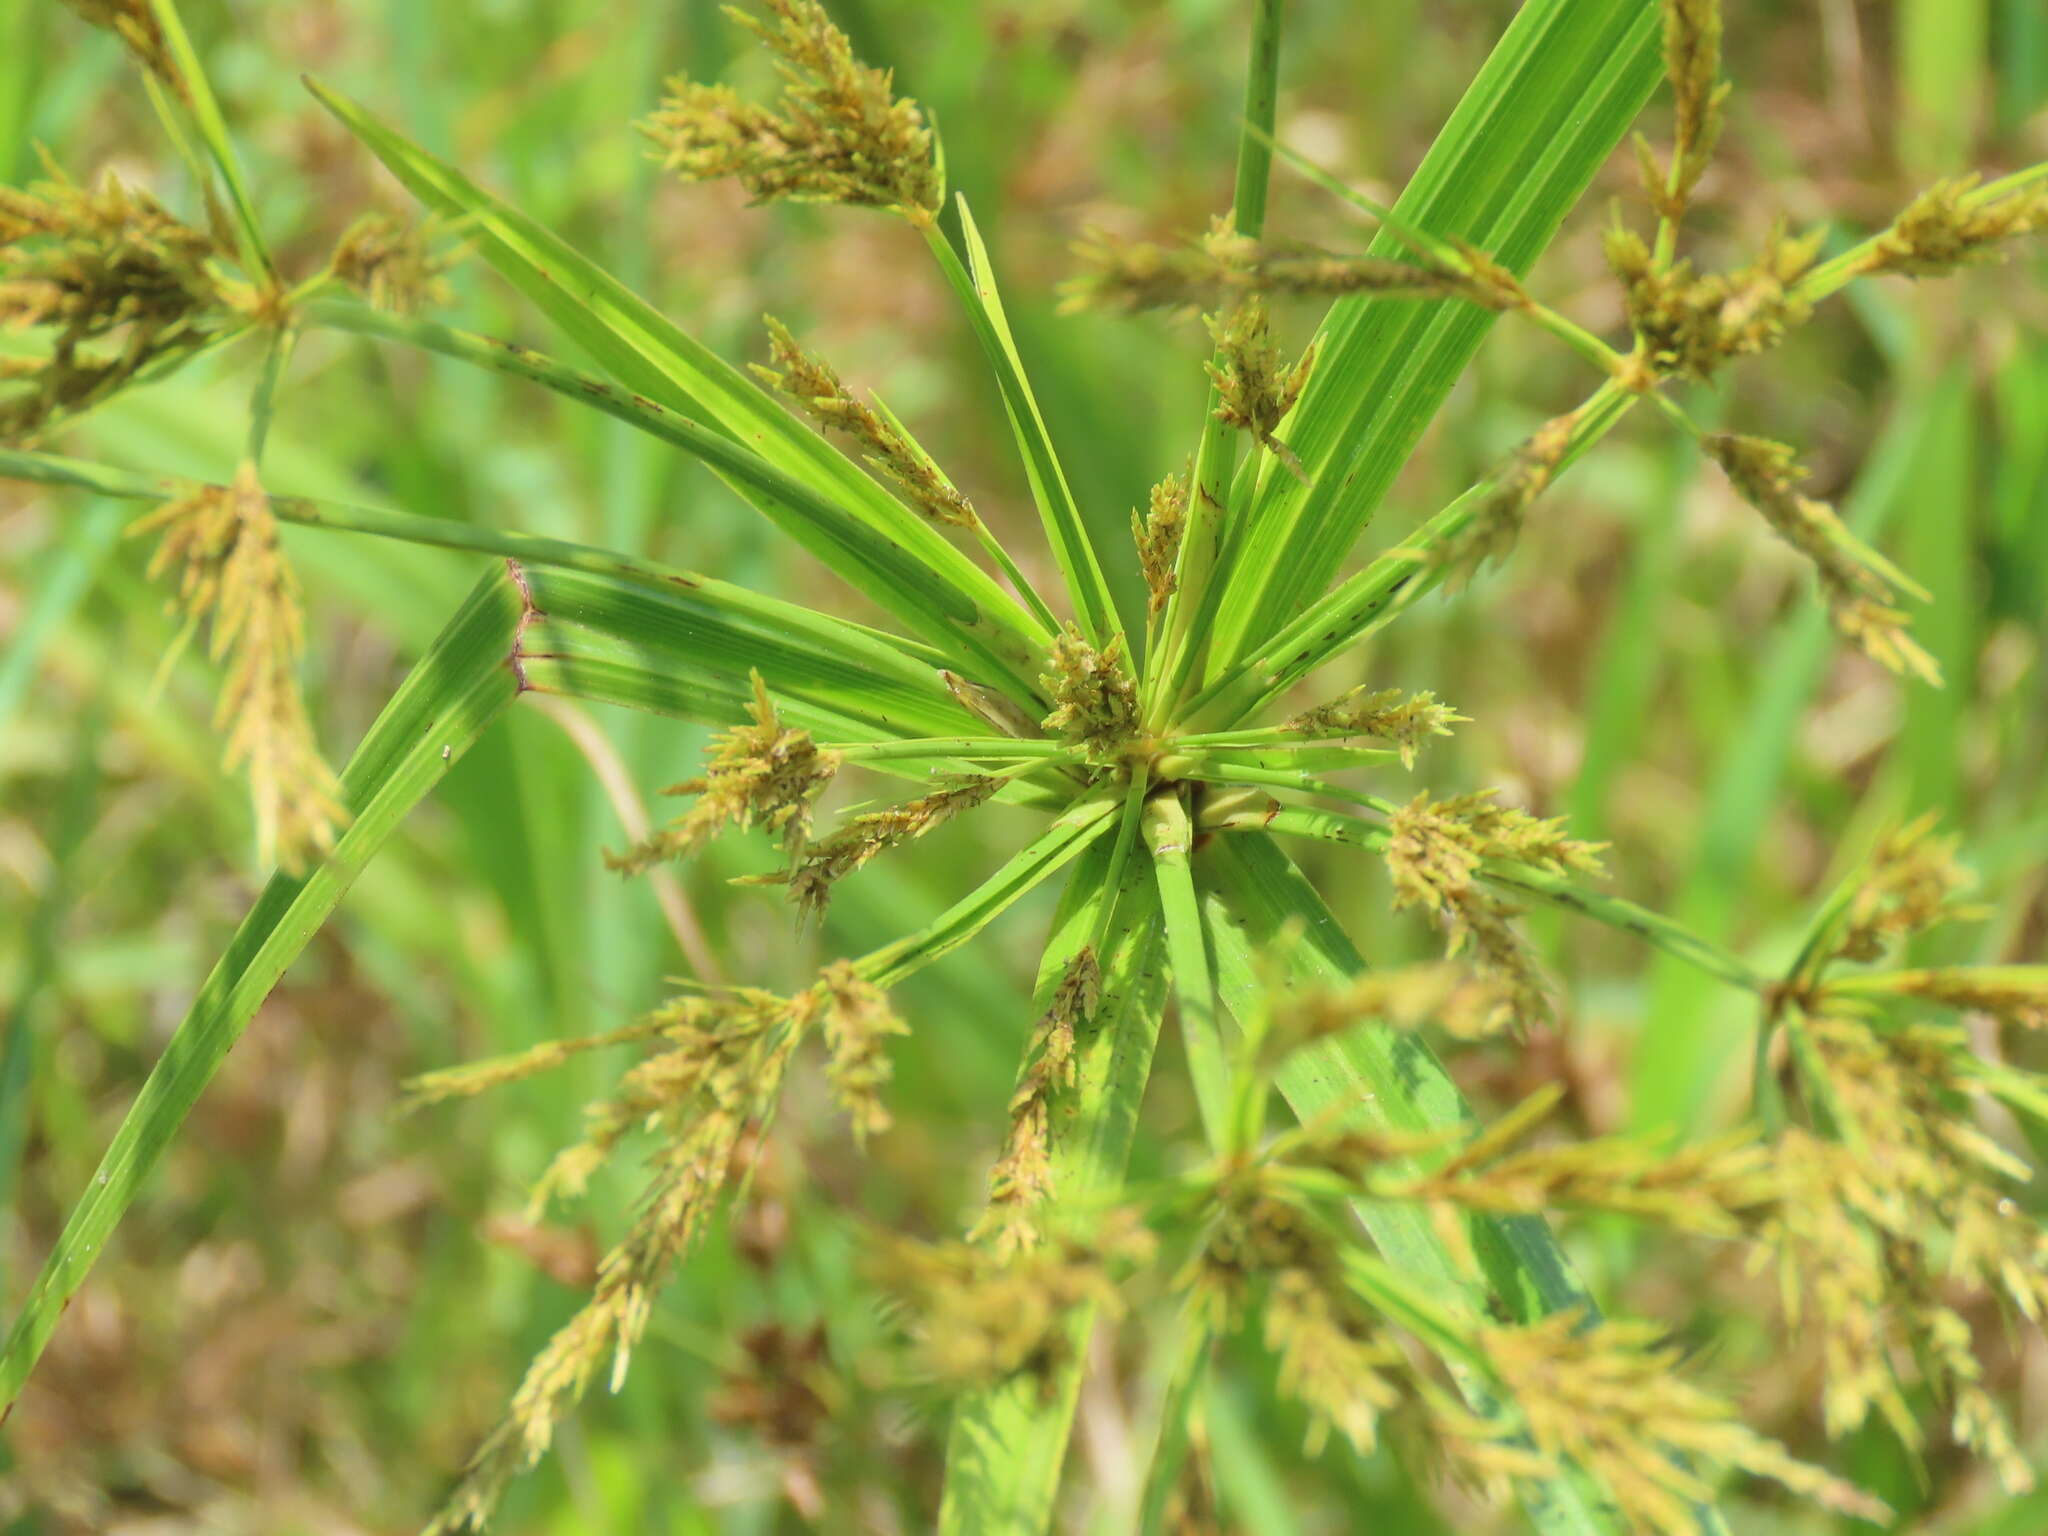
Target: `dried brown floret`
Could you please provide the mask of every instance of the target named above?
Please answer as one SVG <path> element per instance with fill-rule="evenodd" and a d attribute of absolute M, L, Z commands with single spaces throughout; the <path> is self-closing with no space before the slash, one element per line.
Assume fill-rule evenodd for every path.
<path fill-rule="evenodd" d="M 801 858 L 810 836 L 813 804 L 833 778 L 841 762 L 837 754 L 819 750 L 805 731 L 783 727 L 760 673 L 752 673 L 755 696 L 753 724 L 736 726 L 717 738 L 709 755 L 704 776 L 675 785 L 663 793 L 696 797 L 695 803 L 682 818 L 622 855 L 606 855 L 607 866 L 628 874 L 639 873 L 655 863 L 695 852 L 728 824 L 750 829 L 757 819 L 779 838 L 793 861 Z"/>
<path fill-rule="evenodd" d="M 1798 484 L 1806 476 L 1789 447 L 1765 439 L 1729 434 L 1707 434 L 1701 444 L 1723 469 L 1736 491 L 1763 515 L 1774 531 L 1812 561 L 1832 623 L 1841 636 L 1894 674 L 1913 674 L 1936 686 L 1942 681 L 1937 663 L 1909 637 L 1904 613 L 1890 606 L 1902 588 L 1922 597 L 1899 572 L 1856 538 L 1829 505 L 1799 493 Z"/>
<path fill-rule="evenodd" d="M 1775 228 L 1753 265 L 1728 274 L 1698 274 L 1687 260 L 1660 265 L 1641 236 L 1617 224 L 1606 231 L 1605 248 L 1608 264 L 1622 283 L 1625 308 L 1649 366 L 1656 375 L 1674 374 L 1708 380 L 1729 360 L 1767 351 L 1810 315 L 1810 306 L 1796 294 L 1795 285 L 1818 253 L 1823 232 L 1795 238 Z"/>
<path fill-rule="evenodd" d="M 804 352 L 780 320 L 766 316 L 775 367 L 754 366 L 755 375 L 796 402 L 814 421 L 848 435 L 867 449 L 865 461 L 897 486 L 909 504 L 936 523 L 974 529 L 980 521 L 973 507 L 922 449 L 892 420 L 857 398 L 825 360 Z"/>
<path fill-rule="evenodd" d="M 1297 400 L 1313 366 L 1314 348 L 1312 344 L 1289 370 L 1278 347 L 1272 343 L 1264 301 L 1252 294 L 1221 315 L 1205 318 L 1217 351 L 1217 361 L 1205 365 L 1217 391 L 1216 417 L 1227 425 L 1245 431 L 1299 474 L 1300 466 L 1292 451 L 1273 434 Z"/>
<path fill-rule="evenodd" d="M 944 195 L 930 130 L 917 103 L 893 95 L 891 74 L 855 60 L 849 41 L 815 0 L 761 0 L 771 21 L 728 10 L 780 61 L 783 95 L 773 109 L 744 102 L 729 87 L 695 84 L 679 78 L 644 129 L 663 151 L 666 164 L 691 181 L 735 177 L 760 202 L 786 198 L 889 208 L 924 226 L 936 216 Z"/>
<path fill-rule="evenodd" d="M 1412 768 L 1419 748 L 1430 737 L 1451 735 L 1451 726 L 1466 719 L 1427 691 L 1404 696 L 1399 689 L 1374 690 L 1362 685 L 1329 702 L 1295 716 L 1284 723 L 1282 729 L 1313 739 L 1366 736 L 1394 743 L 1405 766 Z"/>
<path fill-rule="evenodd" d="M 1184 477 L 1170 474 L 1152 488 L 1148 512 L 1142 517 L 1134 510 L 1132 516 L 1133 534 L 1142 573 L 1148 589 L 1148 613 L 1154 617 L 1161 613 L 1177 588 L 1176 564 L 1185 527 L 1189 491 Z"/>
<path fill-rule="evenodd" d="M 1140 718 L 1136 687 L 1124 662 L 1121 635 L 1099 650 L 1070 625 L 1056 640 L 1050 660 L 1052 670 L 1039 679 L 1056 706 L 1042 721 L 1043 729 L 1061 735 L 1099 756 L 1112 756 L 1122 751 L 1140 735 Z"/>
<path fill-rule="evenodd" d="M 257 824 L 259 858 L 293 872 L 330 848 L 348 817 L 340 802 L 340 784 L 319 751 L 295 673 L 304 646 L 298 582 L 280 548 L 276 521 L 253 466 L 245 463 L 232 486 L 204 486 L 161 505 L 132 524 L 130 535 L 160 534 L 149 569 L 153 577 L 175 572 L 174 611 L 182 611 L 189 625 L 210 624 L 209 654 L 225 664 L 214 724 L 225 732 L 225 765 L 246 767 Z"/>
<path fill-rule="evenodd" d="M 126 187 L 109 174 L 90 190 L 65 181 L 42 182 L 25 190 L 0 187 L 0 326 L 38 331 L 47 338 L 48 353 L 10 362 L 0 398 L 0 442 L 24 442 L 61 415 L 79 412 L 120 390 L 147 369 L 171 363 L 197 350 L 227 311 L 227 299 L 209 264 L 217 249 L 209 237 L 177 220 L 145 193 Z"/>
<path fill-rule="evenodd" d="M 1523 1428 L 1536 1450 L 1558 1467 L 1584 1468 L 1607 1489 L 1633 1529 L 1679 1536 L 1698 1531 L 1698 1507 L 1711 1501 L 1714 1490 L 1693 1464 L 1723 1466 L 1777 1482 L 1796 1495 L 1836 1512 L 1883 1520 L 1890 1513 L 1878 1500 L 1791 1455 L 1784 1447 L 1745 1426 L 1731 1404 L 1682 1379 L 1680 1348 L 1661 1339 L 1656 1325 L 1631 1321 L 1593 1321 L 1561 1312 L 1521 1327 L 1480 1329 L 1479 1350 L 1516 1403 Z"/>
<path fill-rule="evenodd" d="M 2048 227 L 2048 188 L 2034 187 L 1989 199 L 1973 196 L 1981 177 L 1973 174 L 1939 181 L 1916 197 L 1878 238 L 1860 270 L 1867 273 L 1897 273 L 1915 277 L 1946 275 L 1959 267 L 1998 260 L 2004 254 L 1994 248 L 2001 242 Z"/>
<path fill-rule="evenodd" d="M 449 289 L 443 275 L 449 263 L 433 254 L 425 228 L 381 214 L 367 214 L 356 220 L 342 236 L 329 259 L 335 277 L 360 293 L 373 308 L 405 317 L 449 301 Z"/>

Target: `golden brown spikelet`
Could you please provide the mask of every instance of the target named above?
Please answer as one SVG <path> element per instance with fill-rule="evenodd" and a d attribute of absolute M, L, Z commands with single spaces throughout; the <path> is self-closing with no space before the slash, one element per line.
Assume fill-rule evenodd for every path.
<path fill-rule="evenodd" d="M 1009 1128 L 1002 1154 L 989 1174 L 988 1208 L 970 1235 L 972 1240 L 991 1242 L 1000 1254 L 1035 1245 L 1040 1235 L 1032 1221 L 1032 1209 L 1052 1194 L 1051 1111 L 1057 1096 L 1075 1085 L 1076 1028 L 1092 1017 L 1100 996 L 1100 967 L 1093 949 L 1084 947 L 1068 962 L 1047 1009 L 1034 1028 L 1025 1067 L 1008 1106 Z"/>
<path fill-rule="evenodd" d="M 1386 859 L 1393 880 L 1395 908 L 1419 907 L 1446 923 L 1452 956 L 1470 950 L 1482 971 L 1506 987 L 1513 1016 L 1524 1025 L 1548 1018 L 1550 1010 L 1546 988 L 1533 956 L 1510 922 L 1518 910 L 1480 887 L 1476 880 L 1483 862 L 1497 859 L 1555 873 L 1600 873 L 1598 846 L 1565 837 L 1560 819 L 1544 820 L 1495 803 L 1490 789 L 1435 802 L 1424 791 L 1392 816 Z"/>
<path fill-rule="evenodd" d="M 925 116 L 914 101 L 894 96 L 890 74 L 855 60 L 849 41 L 815 0 L 763 0 L 768 21 L 731 8 L 727 13 L 757 36 L 778 62 L 784 90 L 775 108 L 748 103 L 727 87 L 673 80 L 667 97 L 643 129 L 661 150 L 667 165 L 689 180 L 736 178 L 759 202 L 783 199 L 834 202 L 891 209 L 927 226 L 939 211 L 943 189 Z"/>
<path fill-rule="evenodd" d="M 838 772 L 839 756 L 817 748 L 806 731 L 784 728 L 760 673 L 754 672 L 753 723 L 735 726 L 718 737 L 707 757 L 705 776 L 678 784 L 665 793 L 694 797 L 694 803 L 679 820 L 621 855 L 606 854 L 607 865 L 626 874 L 636 874 L 658 862 L 692 854 L 730 824 L 749 830 L 757 820 L 780 840 L 793 861 L 800 858 L 809 840 L 814 803 Z"/>
<path fill-rule="evenodd" d="M 1490 1368 L 1510 1393 L 1533 1447 L 1556 1466 L 1585 1468 L 1610 1493 L 1633 1529 L 1677 1536 L 1698 1530 L 1698 1507 L 1711 1501 L 1714 1490 L 1695 1467 L 1701 1462 L 1776 1481 L 1794 1494 L 1840 1513 L 1881 1520 L 1890 1513 L 1877 1499 L 1796 1459 L 1784 1447 L 1743 1425 L 1732 1404 L 1686 1381 L 1680 1373 L 1681 1353 L 1654 1325 L 1630 1321 L 1594 1321 L 1560 1312 L 1525 1326 L 1483 1328 L 1477 1341 Z"/>
<path fill-rule="evenodd" d="M 205 486 L 166 502 L 131 525 L 130 534 L 160 536 L 149 568 L 151 576 L 173 575 L 176 589 L 171 605 L 192 625 L 209 625 L 209 655 L 224 667 L 214 724 L 225 733 L 225 766 L 245 768 L 255 811 L 260 859 L 294 872 L 330 848 L 348 817 L 340 802 L 340 784 L 319 751 L 295 673 L 304 647 L 298 582 L 279 546 L 277 523 L 253 466 L 245 463 L 232 486 Z"/>
<path fill-rule="evenodd" d="M 803 351 L 787 327 L 770 315 L 764 319 L 770 334 L 774 367 L 754 366 L 755 375 L 788 397 L 822 426 L 844 433 L 866 449 L 866 461 L 896 486 L 910 505 L 935 523 L 972 529 L 981 522 L 973 507 L 929 457 L 894 422 L 857 398 L 825 360 Z"/>
<path fill-rule="evenodd" d="M 1056 706 L 1041 723 L 1045 730 L 1060 735 L 1100 756 L 1113 756 L 1140 735 L 1140 718 L 1136 688 L 1125 662 L 1121 635 L 1098 650 L 1071 625 L 1057 637 L 1050 659 L 1050 670 L 1039 679 Z"/>
<path fill-rule="evenodd" d="M 1148 510 L 1142 517 L 1134 510 L 1132 516 L 1133 537 L 1148 593 L 1148 614 L 1154 618 L 1161 613 L 1177 588 L 1176 564 L 1186 524 L 1189 491 L 1184 477 L 1170 473 L 1151 489 Z"/>
<path fill-rule="evenodd" d="M 1419 748 L 1427 738 L 1451 735 L 1451 726 L 1466 719 L 1449 706 L 1438 702 L 1431 691 L 1405 695 L 1398 689 L 1377 689 L 1362 685 L 1329 702 L 1288 719 L 1281 728 L 1309 739 L 1365 736 L 1392 742 L 1406 767 L 1412 768 Z"/>
<path fill-rule="evenodd" d="M 335 277 L 360 293 L 373 308 L 406 317 L 449 300 L 449 288 L 443 276 L 447 263 L 434 254 L 423 227 L 373 212 L 356 220 L 338 241 L 329 259 Z"/>
<path fill-rule="evenodd" d="M 1855 538 L 1830 506 L 1798 491 L 1805 474 L 1789 447 L 1765 439 L 1731 434 L 1709 434 L 1701 441 L 1737 491 L 1779 535 L 1812 562 L 1831 621 L 1843 638 L 1895 674 L 1916 676 L 1937 687 L 1941 681 L 1939 665 L 1909 637 L 1905 613 L 1892 606 L 1904 584 L 1904 577 Z"/>
<path fill-rule="evenodd" d="M 90 190 L 60 179 L 21 189 L 0 187 L 0 325 L 35 332 L 48 350 L 9 365 L 0 394 L 0 443 L 29 441 L 58 418 L 87 409 L 151 370 L 192 354 L 228 312 L 227 298 L 210 265 L 217 249 L 209 237 L 174 218 L 146 193 L 125 186 L 109 174 Z"/>

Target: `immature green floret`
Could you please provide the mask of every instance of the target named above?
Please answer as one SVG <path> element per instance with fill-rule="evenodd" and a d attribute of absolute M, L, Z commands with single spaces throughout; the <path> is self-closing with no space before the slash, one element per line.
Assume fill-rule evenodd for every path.
<path fill-rule="evenodd" d="M 783 199 L 833 202 L 890 209 L 927 226 L 941 208 L 943 189 L 925 116 L 914 101 L 893 96 L 891 74 L 855 60 L 849 41 L 815 0 L 761 0 L 771 19 L 764 21 L 730 7 L 727 14 L 754 33 L 779 61 L 784 90 L 775 108 L 747 103 L 728 87 L 677 80 L 644 130 L 662 150 L 666 164 L 690 181 L 735 178 L 759 201 Z"/>
<path fill-rule="evenodd" d="M 1915 198 L 1876 242 L 1860 268 L 1865 273 L 1897 273 L 1914 277 L 1947 275 L 1960 267 L 1998 260 L 2005 254 L 1995 248 L 2003 241 L 2048 228 L 2048 188 L 2039 186 L 1988 199 L 1973 196 L 1981 178 L 1973 174 L 1938 181 Z"/>
<path fill-rule="evenodd" d="M 1041 722 L 1045 730 L 1065 737 L 1098 756 L 1115 756 L 1140 735 L 1140 716 L 1136 687 L 1124 662 L 1121 635 L 1098 650 L 1071 625 L 1055 640 L 1050 671 L 1040 677 L 1040 684 L 1054 700 L 1055 708 Z"/>

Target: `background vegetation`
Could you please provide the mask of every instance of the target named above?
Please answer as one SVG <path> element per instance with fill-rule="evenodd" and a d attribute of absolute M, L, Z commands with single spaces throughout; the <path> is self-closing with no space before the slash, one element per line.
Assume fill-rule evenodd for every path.
<path fill-rule="evenodd" d="M 378 861 L 262 1012 L 71 1312 L 0 1445 L 0 1517 L 11 1531 L 377 1531 L 414 1529 L 578 1295 L 633 1192 L 630 1168 L 599 1186 L 587 1226 L 525 1224 L 524 1190 L 617 1064 L 595 1057 L 488 1101 L 395 1120 L 386 1111 L 409 1073 L 620 1023 L 680 973 L 795 988 L 824 956 L 874 947 L 987 871 L 992 811 L 850 885 L 818 934 L 792 944 L 780 893 L 725 884 L 762 861 L 742 840 L 718 845 L 669 884 L 619 881 L 599 857 L 637 832 L 647 790 L 695 771 L 701 731 L 564 706 L 513 712 Z M 1657 422 L 1631 422 L 1538 508 L 1514 562 L 1392 630 L 1373 675 L 1432 688 L 1477 722 L 1437 749 L 1443 783 L 1491 784 L 1613 846 L 1614 886 L 1773 966 L 1851 859 L 1906 811 L 1939 810 L 2001 916 L 1945 938 L 1947 960 L 2040 959 L 2048 921 L 2048 270 L 2038 250 L 1947 285 L 1861 284 L 1765 366 L 1730 370 L 1719 422 L 1800 442 L 1826 494 L 1939 595 L 1916 625 L 1950 685 L 1908 688 L 1831 641 L 1796 558 Z M 592 0 L 290 1 L 188 8 L 275 240 L 316 262 L 365 203 L 408 204 L 296 82 L 301 68 L 363 100 L 588 251 L 728 356 L 759 360 L 768 309 L 901 411 L 1000 532 L 1033 520 L 970 338 L 896 222 L 802 208 L 748 213 L 735 186 L 683 187 L 660 175 L 632 130 L 670 72 L 758 81 L 762 67 L 707 0 L 601 5 Z M 209 671 L 195 655 L 155 682 L 175 629 L 119 506 L 0 484 L 0 1292 L 10 1308 L 257 879 L 246 794 L 217 768 Z M 792 1527 L 829 1492 L 837 1528 L 908 1529 L 937 1496 L 935 1427 L 916 1401 L 862 1398 L 861 1362 L 880 1326 L 848 1284 L 856 1233 L 838 1210 L 940 1236 L 977 1208 L 1029 1019 L 1031 944 L 984 944 L 905 987 L 921 1047 L 897 1052 L 897 1126 L 857 1160 L 801 1075 L 750 1196 L 669 1291 L 626 1389 L 592 1401 L 506 1507 L 506 1531 L 764 1531 Z M 833 14 L 938 120 L 951 173 L 1005 261 L 1011 315 L 1080 502 L 1109 539 L 1190 442 L 1202 395 L 1192 326 L 1052 313 L 1070 241 L 1091 223 L 1131 234 L 1197 229 L 1228 201 L 1246 8 L 1225 0 L 961 5 L 839 0 Z M 843 609 L 844 596 L 697 467 L 511 381 L 315 336 L 302 346 L 266 462 L 272 487 L 588 539 Z M 1880 223 L 1937 173 L 2048 158 L 2048 17 L 2034 0 L 1808 0 L 1730 5 L 1729 71 L 1744 84 L 1695 221 L 1713 255 L 1752 251 L 1773 216 Z M 1490 1109 L 1560 1079 L 1585 1130 L 1711 1125 L 1748 1062 L 1745 999 L 1605 934 L 1538 923 L 1569 1006 L 1555 1034 L 1460 1061 L 1468 1092 Z M 1282 139 L 1389 201 L 1512 10 L 1506 1 L 1294 3 L 1279 120 Z M 105 163 L 176 202 L 187 190 L 116 42 L 41 0 L 0 5 L 0 182 L 26 180 L 46 143 L 80 176 Z M 313 607 L 308 672 L 320 739 L 340 758 L 475 575 L 473 558 L 285 530 Z M 1433 1511 L 1394 1456 L 1303 1455 L 1303 1425 L 1252 1348 L 1206 1407 L 1224 1527 L 1264 1531 L 1479 1529 L 1480 1510 Z M 1741 1275 L 1632 1270 L 1627 1236 L 1596 1223 L 1567 1234 L 1596 1291 L 1712 1346 L 1758 1427 L 1817 1454 L 1809 1362 L 1744 1329 Z M 1542 336 L 1501 326 L 1388 503 L 1388 531 L 1447 500 L 1585 388 Z M 80 455 L 227 480 L 240 453 L 248 358 L 203 363 L 222 385 L 130 393 L 66 436 Z M 1843 1463 L 1917 1529 L 2025 1533 L 2048 1527 L 2048 1499 L 2005 1501 L 1975 1468 L 1921 1481 L 1875 1423 Z M 1100 1487 L 1130 1478 L 1140 1390 L 1165 1364 L 1106 1337 L 1074 1447 Z M 1618 156 L 1535 280 L 1602 331 L 1616 324 L 1593 209 L 1635 175 Z M 1421 924 L 1390 921 L 1379 864 L 1318 850 L 1316 878 L 1377 962 L 1433 952 Z M 481 270 L 455 271 L 455 313 L 484 333 L 533 338 L 539 322 Z M 2021 1401 L 2024 1442 L 2048 1432 L 2048 1352 L 2020 1337 L 1986 1368 Z M 1346 210 L 1282 171 L 1271 228 L 1356 245 Z M 1152 1148 L 1199 1139 L 1182 1074 L 1162 1072 L 1146 1102 Z M 845 1398 L 817 1395 L 800 1366 L 824 1329 Z M 1787 1506 L 1736 1511 L 1742 1531 L 1828 1529 Z"/>

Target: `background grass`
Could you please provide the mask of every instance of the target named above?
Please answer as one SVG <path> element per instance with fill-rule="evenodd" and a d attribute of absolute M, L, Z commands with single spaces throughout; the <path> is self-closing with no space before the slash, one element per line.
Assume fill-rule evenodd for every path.
<path fill-rule="evenodd" d="M 417 1524 L 575 1295 L 633 1192 L 627 1169 L 566 1220 L 523 1226 L 523 1189 L 617 1063 L 595 1058 L 491 1100 L 394 1122 L 385 1112 L 404 1074 L 616 1023 L 704 965 L 779 987 L 936 911 L 999 861 L 994 811 L 858 876 L 818 934 L 793 943 L 778 895 L 724 884 L 769 856 L 734 838 L 684 872 L 681 939 L 648 888 L 606 874 L 598 850 L 627 841 L 610 783 L 643 798 L 696 763 L 697 731 L 621 713 L 518 711 L 458 767 L 269 1002 L 68 1318 L 0 1446 L 4 1530 L 401 1531 Z M 1615 886 L 1770 965 L 1786 957 L 1815 898 L 1885 824 L 1930 807 L 1961 833 L 2000 917 L 1956 940 L 1958 959 L 2041 959 L 2048 917 L 2048 267 L 2035 255 L 1943 286 L 1863 285 L 1765 366 L 1731 371 L 1718 419 L 1804 444 L 1820 484 L 1939 595 L 1919 626 L 1951 686 L 1907 690 L 1832 644 L 1793 558 L 1654 421 L 1633 421 L 1537 510 L 1515 561 L 1459 599 L 1433 599 L 1339 678 L 1433 688 L 1475 720 L 1423 761 L 1429 783 L 1493 784 L 1614 844 Z M 997 400 L 914 237 L 891 221 L 831 210 L 743 211 L 735 189 L 672 185 L 630 130 L 668 71 L 749 81 L 761 70 L 709 2 L 288 0 L 189 10 L 283 264 L 315 262 L 361 205 L 407 201 L 296 84 L 304 69 L 356 97 L 580 245 L 730 358 L 759 359 L 764 308 L 890 401 L 1016 548 L 1034 517 Z M 190 658 L 152 687 L 173 629 L 114 508 L 0 486 L 0 1130 L 0 1296 L 10 1308 L 255 882 L 244 794 L 216 769 L 208 670 Z M 860 1219 L 943 1234 L 976 1205 L 1023 1038 L 1047 897 L 904 989 L 895 1130 L 853 1160 L 801 1076 L 747 1204 L 669 1292 L 625 1391 L 590 1404 L 504 1514 L 505 1531 L 764 1531 L 795 1527 L 810 1484 L 834 1491 L 836 1528 L 921 1529 L 937 1504 L 939 1424 L 914 1400 L 872 1398 L 860 1369 L 882 1329 L 850 1284 Z M 1246 7 L 1222 1 L 952 5 L 840 0 L 834 14 L 930 108 L 1005 276 L 1005 302 L 1084 516 L 1109 544 L 1151 481 L 1189 452 L 1202 391 L 1197 327 L 1052 315 L 1066 244 L 1089 221 L 1136 232 L 1196 229 L 1229 198 Z M 628 548 L 868 618 L 701 470 L 511 381 L 320 337 L 301 346 L 269 451 L 273 486 Z M 1704 187 L 1698 224 L 1709 261 L 1754 244 L 1772 216 L 1878 223 L 1935 170 L 2048 157 L 2048 27 L 2032 0 L 1732 2 L 1732 139 Z M 1612 937 L 1541 926 L 1572 1003 L 1562 1035 L 1460 1063 L 1469 1092 L 1495 1106 L 1561 1075 L 1584 1126 L 1712 1124 L 1748 1054 L 1743 1001 Z M 1280 137 L 1383 197 L 1396 191 L 1510 12 L 1503 0 L 1353 6 L 1295 0 L 1282 79 Z M 322 741 L 340 757 L 475 577 L 473 559 L 287 530 L 314 605 L 309 667 Z M 1224 1527 L 1266 1531 L 1479 1529 L 1478 1513 L 1434 1514 L 1397 1456 L 1301 1455 L 1302 1425 L 1250 1348 L 1207 1407 Z M 0 4 L 0 171 L 23 180 L 46 143 L 80 176 L 110 163 L 184 204 L 186 188 L 113 41 L 38 0 Z M 1716 1371 L 1755 1380 L 1752 1419 L 1812 1452 L 1805 1370 L 1745 1326 L 1745 1282 L 1703 1251 L 1638 1273 L 1626 1235 L 1593 1225 L 1567 1234 L 1597 1292 L 1712 1346 Z M 1397 485 L 1364 549 L 1399 536 L 1592 382 L 1539 336 L 1501 326 Z M 63 445 L 113 463 L 226 477 L 234 468 L 251 357 L 232 354 L 97 414 Z M 1118 1335 L 1084 1393 L 1075 1464 L 1112 1497 L 1136 1475 L 1145 1399 L 1173 1365 Z M 2039 1530 L 2048 1504 L 2007 1506 L 1937 1449 L 1930 1494 L 1877 1429 L 1850 1468 L 1923 1530 Z M 1579 321 L 1614 328 L 1596 242 L 1605 199 L 1633 189 L 1618 157 L 1535 278 Z M 1422 927 L 1391 919 L 1378 865 L 1326 850 L 1313 873 L 1377 963 L 1426 953 Z M 1343 209 L 1282 172 L 1268 224 L 1277 235 L 1362 245 Z M 455 274 L 460 324 L 524 340 L 544 328 L 476 263 Z M 1181 1071 L 1154 1080 L 1140 1159 L 1201 1135 Z M 748 1365 L 824 1324 L 837 1399 L 812 1405 L 798 1376 Z M 2048 1363 L 2036 1338 L 1988 1367 L 2033 1389 L 2021 1426 L 2042 1439 Z M 1827 1529 L 1785 1507 L 1735 1511 L 1742 1531 Z"/>

